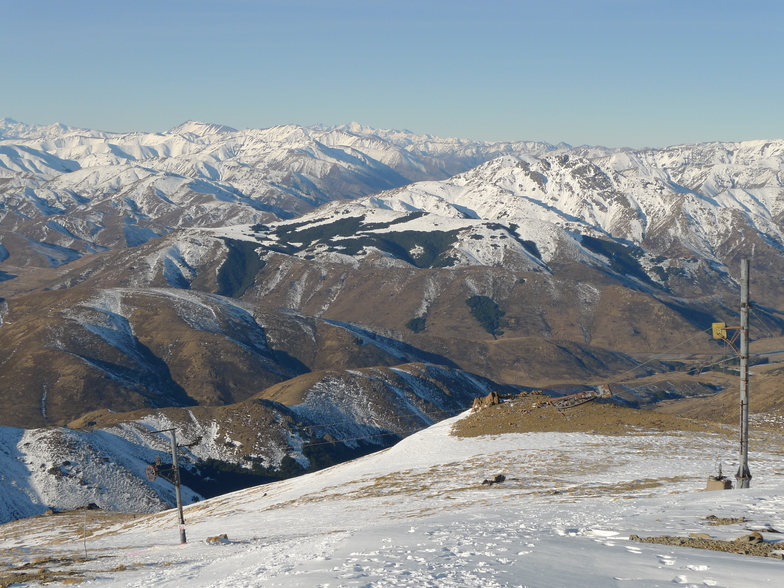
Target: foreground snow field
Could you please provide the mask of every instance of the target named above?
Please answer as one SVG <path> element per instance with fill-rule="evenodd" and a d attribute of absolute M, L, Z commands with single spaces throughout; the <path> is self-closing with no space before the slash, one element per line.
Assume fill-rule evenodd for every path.
<path fill-rule="evenodd" d="M 719 460 L 730 473 L 737 445 L 734 436 L 641 434 L 621 437 L 571 433 L 527 433 L 465 439 L 449 436 L 453 418 L 410 437 L 389 450 L 296 479 L 238 492 L 187 507 L 185 512 L 189 544 L 180 546 L 173 510 L 108 525 L 104 514 L 92 512 L 22 520 L 0 527 L 1 575 L 8 575 L 28 562 L 50 570 L 78 571 L 84 586 L 162 587 L 483 587 L 583 587 L 720 586 L 744 588 L 784 586 L 784 560 L 631 542 L 628 536 L 709 534 L 718 539 L 733 539 L 758 528 L 768 542 L 778 539 L 773 529 L 784 530 L 784 468 L 780 438 L 756 438 L 755 445 L 767 452 L 751 452 L 752 490 L 701 492 Z M 724 526 L 708 526 L 707 516 L 746 517 L 748 522 Z M 504 483 L 482 486 L 483 479 L 505 474 Z M 223 533 L 228 540 L 206 541 Z"/>

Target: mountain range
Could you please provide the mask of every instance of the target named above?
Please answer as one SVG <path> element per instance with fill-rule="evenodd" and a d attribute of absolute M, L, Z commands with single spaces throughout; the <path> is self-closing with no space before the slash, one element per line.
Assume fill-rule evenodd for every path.
<path fill-rule="evenodd" d="M 19 265 L 61 265 L 86 254 L 139 244 L 180 227 L 215 226 L 290 218 L 332 200 L 358 197 L 425 179 L 443 179 L 501 154 L 552 149 L 550 145 L 533 143 L 488 143 L 417 136 L 411 133 L 379 132 L 355 124 L 331 128 L 288 125 L 267 129 L 238 131 L 227 127 L 190 121 L 163 133 L 110 133 L 52 125 L 47 127 L 29 126 L 5 118 L 0 123 L 0 202 L 3 206 L 0 227 L 11 263 L 20 255 Z M 21 243 L 6 243 L 22 237 Z"/>
<path fill-rule="evenodd" d="M 784 140 L 696 144 L 657 149 L 615 149 L 527 142 L 483 142 L 373 129 L 354 123 L 338 127 L 292 125 L 244 130 L 191 121 L 163 133 L 112 133 L 54 125 L 43 127 L 3 119 L 0 124 L 0 381 L 3 390 L 0 425 L 19 428 L 71 426 L 91 431 L 107 427 L 139 427 L 162 414 L 179 427 L 193 419 L 194 438 L 243 419 L 276 424 L 272 434 L 251 426 L 232 459 L 208 449 L 196 456 L 226 470 L 235 467 L 268 477 L 313 466 L 282 422 L 297 422 L 308 428 L 344 420 L 352 426 L 306 437 L 334 448 L 316 461 L 323 465 L 390 443 L 438 418 L 421 419 L 421 412 L 456 411 L 493 389 L 513 392 L 535 388 L 559 395 L 610 382 L 618 402 L 641 407 L 679 398 L 714 395 L 728 385 L 706 377 L 702 367 L 723 360 L 729 351 L 710 337 L 710 323 L 738 321 L 738 265 L 744 256 L 752 261 L 752 334 L 756 338 L 784 335 L 784 225 Z M 374 427 L 359 434 L 352 427 L 368 425 L 341 395 L 351 388 L 353 407 L 378 398 Z M 206 495 L 218 490 L 204 485 L 205 474 L 192 483 Z M 350 441 L 357 436 L 369 439 L 367 448 Z M 432 400 L 433 389 L 452 397 Z M 402 428 L 397 418 L 415 423 Z"/>

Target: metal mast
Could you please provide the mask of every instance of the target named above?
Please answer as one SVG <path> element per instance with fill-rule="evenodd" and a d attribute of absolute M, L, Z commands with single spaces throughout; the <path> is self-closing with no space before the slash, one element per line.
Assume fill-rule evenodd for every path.
<path fill-rule="evenodd" d="M 173 473 L 177 506 L 179 519 L 179 532 L 181 545 L 186 543 L 185 523 L 183 512 L 180 483 L 180 479 L 178 461 L 178 454 L 175 429 L 171 429 L 171 448 L 173 464 Z"/>
<path fill-rule="evenodd" d="M 741 262 L 741 295 L 740 316 L 741 320 L 739 353 L 740 365 L 740 438 L 739 467 L 736 476 L 736 488 L 749 488 L 752 475 L 749 470 L 748 463 L 749 415 L 748 361 L 749 357 L 749 260 L 744 258 Z"/>
<path fill-rule="evenodd" d="M 171 450 L 172 458 L 171 479 L 162 475 L 163 478 L 171 482 L 175 487 L 175 493 L 178 512 L 178 523 L 180 540 L 181 544 L 186 544 L 186 536 L 181 493 L 181 486 L 178 460 L 178 447 L 176 437 L 176 430 L 172 428 L 158 431 L 151 431 L 151 433 L 160 433 L 171 432 Z M 161 459 L 159 455 L 155 460 L 155 464 L 147 466 L 145 471 L 147 477 L 150 481 L 154 481 L 157 477 L 161 468 Z"/>

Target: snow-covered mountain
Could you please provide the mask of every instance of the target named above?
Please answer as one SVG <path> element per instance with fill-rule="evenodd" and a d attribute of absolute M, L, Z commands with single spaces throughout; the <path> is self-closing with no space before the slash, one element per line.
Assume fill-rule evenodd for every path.
<path fill-rule="evenodd" d="M 358 199 L 356 206 L 412 212 L 418 210 L 458 219 L 477 219 L 511 225 L 521 240 L 535 243 L 544 263 L 592 259 L 611 242 L 613 250 L 600 252 L 623 268 L 630 265 L 615 254 L 624 245 L 649 279 L 693 295 L 730 276 L 739 257 L 757 255 L 760 269 L 773 274 L 784 251 L 781 220 L 784 209 L 784 140 L 684 145 L 660 149 L 612 149 L 524 142 L 493 143 L 415 135 L 409 132 L 371 129 L 355 123 L 337 127 L 287 125 L 265 129 L 237 129 L 190 121 L 163 133 L 109 133 L 54 125 L 39 128 L 4 119 L 0 124 L 0 256 L 5 266 L 57 267 L 91 253 L 140 244 L 178 228 L 264 223 L 299 215 L 333 200 Z M 770 280 L 765 289 L 780 290 L 780 283 Z"/>
<path fill-rule="evenodd" d="M 292 125 L 239 131 L 223 126 L 190 121 L 163 133 L 111 133 L 53 125 L 41 128 L 3 119 L 0 125 L 0 231 L 4 232 L 3 243 L 18 266 L 29 263 L 57 265 L 87 253 L 125 246 L 133 246 L 177 228 L 191 226 L 218 226 L 288 218 L 331 200 L 358 197 L 423 179 L 443 179 L 503 153 L 543 153 L 554 147 L 538 143 L 492 143 L 414 135 L 408 132 L 378 131 L 354 124 L 327 128 Z M 24 257 L 27 246 L 6 243 L 9 234 L 20 235 L 39 247 L 74 250 L 63 259 Z"/>
<path fill-rule="evenodd" d="M 54 125 L 39 128 L 4 119 L 0 126 L 0 252 L 6 266 L 62 266 L 86 254 L 140 244 L 176 228 L 269 222 L 298 215 L 331 201 L 362 198 L 356 206 L 430 212 L 447 217 L 498 222 L 513 228 L 521 240 L 535 243 L 544 263 L 595 257 L 595 238 L 635 247 L 643 271 L 652 281 L 678 283 L 692 295 L 709 283 L 727 276 L 740 257 L 755 254 L 769 274 L 773 272 L 784 250 L 781 220 L 784 209 L 784 140 L 700 144 L 641 150 L 559 146 L 528 142 L 493 143 L 415 135 L 405 131 L 376 130 L 353 123 L 338 127 L 288 125 L 239 131 L 223 126 L 190 121 L 163 133 L 109 133 Z"/>
<path fill-rule="evenodd" d="M 572 255 L 558 250 L 557 227 L 570 232 L 578 242 L 582 234 L 640 247 L 651 256 L 664 257 L 652 278 L 663 281 L 670 268 L 681 274 L 694 259 L 725 269 L 743 255 L 751 256 L 753 246 L 759 256 L 782 255 L 784 243 L 781 221 L 784 210 L 784 141 L 756 141 L 741 143 L 680 146 L 666 149 L 597 154 L 588 150 L 545 154 L 540 157 L 502 157 L 440 182 L 421 182 L 364 199 L 362 205 L 400 210 L 423 210 L 445 215 L 513 223 L 522 238 L 536 242 L 545 262 Z"/>

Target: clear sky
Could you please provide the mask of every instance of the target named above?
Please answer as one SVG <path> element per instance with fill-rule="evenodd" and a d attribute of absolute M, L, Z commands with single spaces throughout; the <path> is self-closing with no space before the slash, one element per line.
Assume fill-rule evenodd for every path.
<path fill-rule="evenodd" d="M 691 142 L 784 138 L 784 0 L 249 0 L 0 0 L 0 116 L 31 124 L 60 123 L 110 131 L 164 131 L 190 118 L 240 128 L 261 128 L 281 124 L 341 124 L 353 121 L 376 127 L 485 140 L 535 140 L 611 146 L 661 146 Z"/>

